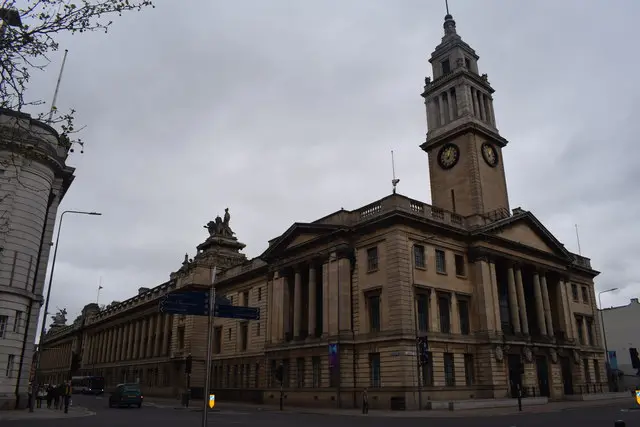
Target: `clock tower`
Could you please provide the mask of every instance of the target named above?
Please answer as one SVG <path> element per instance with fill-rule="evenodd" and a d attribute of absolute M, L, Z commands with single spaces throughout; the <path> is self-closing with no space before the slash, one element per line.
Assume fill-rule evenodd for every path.
<path fill-rule="evenodd" d="M 509 216 L 509 206 L 502 152 L 508 141 L 500 136 L 496 126 L 492 95 L 494 91 L 490 85 L 486 74 L 479 74 L 478 67 L 479 55 L 456 33 L 456 24 L 451 15 L 446 14 L 444 24 L 444 36 L 429 60 L 432 65 L 433 79 L 426 77 L 423 95 L 425 100 L 428 130 L 427 137 L 421 148 L 428 153 L 432 201 L 433 205 L 479 221 L 482 216 L 490 216 L 496 219 Z"/>

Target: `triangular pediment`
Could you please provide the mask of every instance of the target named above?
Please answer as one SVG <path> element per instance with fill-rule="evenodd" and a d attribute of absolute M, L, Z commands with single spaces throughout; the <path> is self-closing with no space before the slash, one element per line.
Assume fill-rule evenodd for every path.
<path fill-rule="evenodd" d="M 483 229 L 482 234 L 511 242 L 564 258 L 572 259 L 570 252 L 550 233 L 534 215 L 527 211 L 523 211 L 513 216 L 489 225 Z"/>
<path fill-rule="evenodd" d="M 284 233 L 279 237 L 273 240 L 270 246 L 260 257 L 265 260 L 276 256 L 296 247 L 302 246 L 315 240 L 321 238 L 344 228 L 340 225 L 326 224 L 295 223 Z"/>
<path fill-rule="evenodd" d="M 510 226 L 493 234 L 498 237 L 516 242 L 526 246 L 532 247 L 539 250 L 550 253 L 555 253 L 555 250 L 535 231 L 527 224 L 521 222 Z"/>

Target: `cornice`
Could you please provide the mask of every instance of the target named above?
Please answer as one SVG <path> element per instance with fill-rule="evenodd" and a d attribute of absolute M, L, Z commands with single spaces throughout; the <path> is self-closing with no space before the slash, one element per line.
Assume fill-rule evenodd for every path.
<path fill-rule="evenodd" d="M 471 116 L 464 116 L 458 119 L 462 122 L 449 130 L 433 136 L 427 135 L 426 141 L 420 145 L 421 149 L 427 152 L 442 145 L 459 136 L 468 133 L 477 133 L 485 137 L 493 142 L 497 145 L 503 148 L 508 144 L 508 141 L 498 133 L 488 128 L 487 125 L 477 123 L 471 119 Z"/>

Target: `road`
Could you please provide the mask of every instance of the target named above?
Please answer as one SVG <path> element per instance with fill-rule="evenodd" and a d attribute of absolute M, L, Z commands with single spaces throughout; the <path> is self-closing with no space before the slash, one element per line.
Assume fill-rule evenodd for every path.
<path fill-rule="evenodd" d="M 527 413 L 497 416 L 441 418 L 430 417 L 409 417 L 393 418 L 371 414 L 367 416 L 308 414 L 288 412 L 257 411 L 252 409 L 222 409 L 209 415 L 209 426 L 224 427 L 300 427 L 326 427 L 330 423 L 331 427 L 388 427 L 389 423 L 397 423 L 407 427 L 422 427 L 426 424 L 439 427 L 535 427 L 559 425 L 570 425 L 582 427 L 612 427 L 615 420 L 622 419 L 630 426 L 640 425 L 640 411 L 628 411 L 629 404 L 619 403 L 606 406 L 572 409 L 549 413 Z M 162 408 L 150 406 L 145 406 L 141 409 L 136 408 L 108 409 L 105 399 L 78 396 L 74 398 L 74 404 L 84 406 L 95 412 L 95 416 L 81 418 L 37 420 L 3 421 L 3 427 L 139 427 L 173 427 L 178 424 L 180 427 L 201 426 L 201 413 L 168 407 Z"/>

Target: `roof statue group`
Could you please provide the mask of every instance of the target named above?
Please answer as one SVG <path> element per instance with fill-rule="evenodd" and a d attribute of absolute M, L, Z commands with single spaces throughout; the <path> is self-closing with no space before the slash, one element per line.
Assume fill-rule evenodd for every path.
<path fill-rule="evenodd" d="M 232 230 L 229 225 L 230 217 L 229 208 L 225 208 L 224 220 L 219 216 L 216 217 L 214 221 L 210 221 L 203 227 L 208 229 L 210 237 L 223 237 L 232 238 L 235 233 Z"/>

